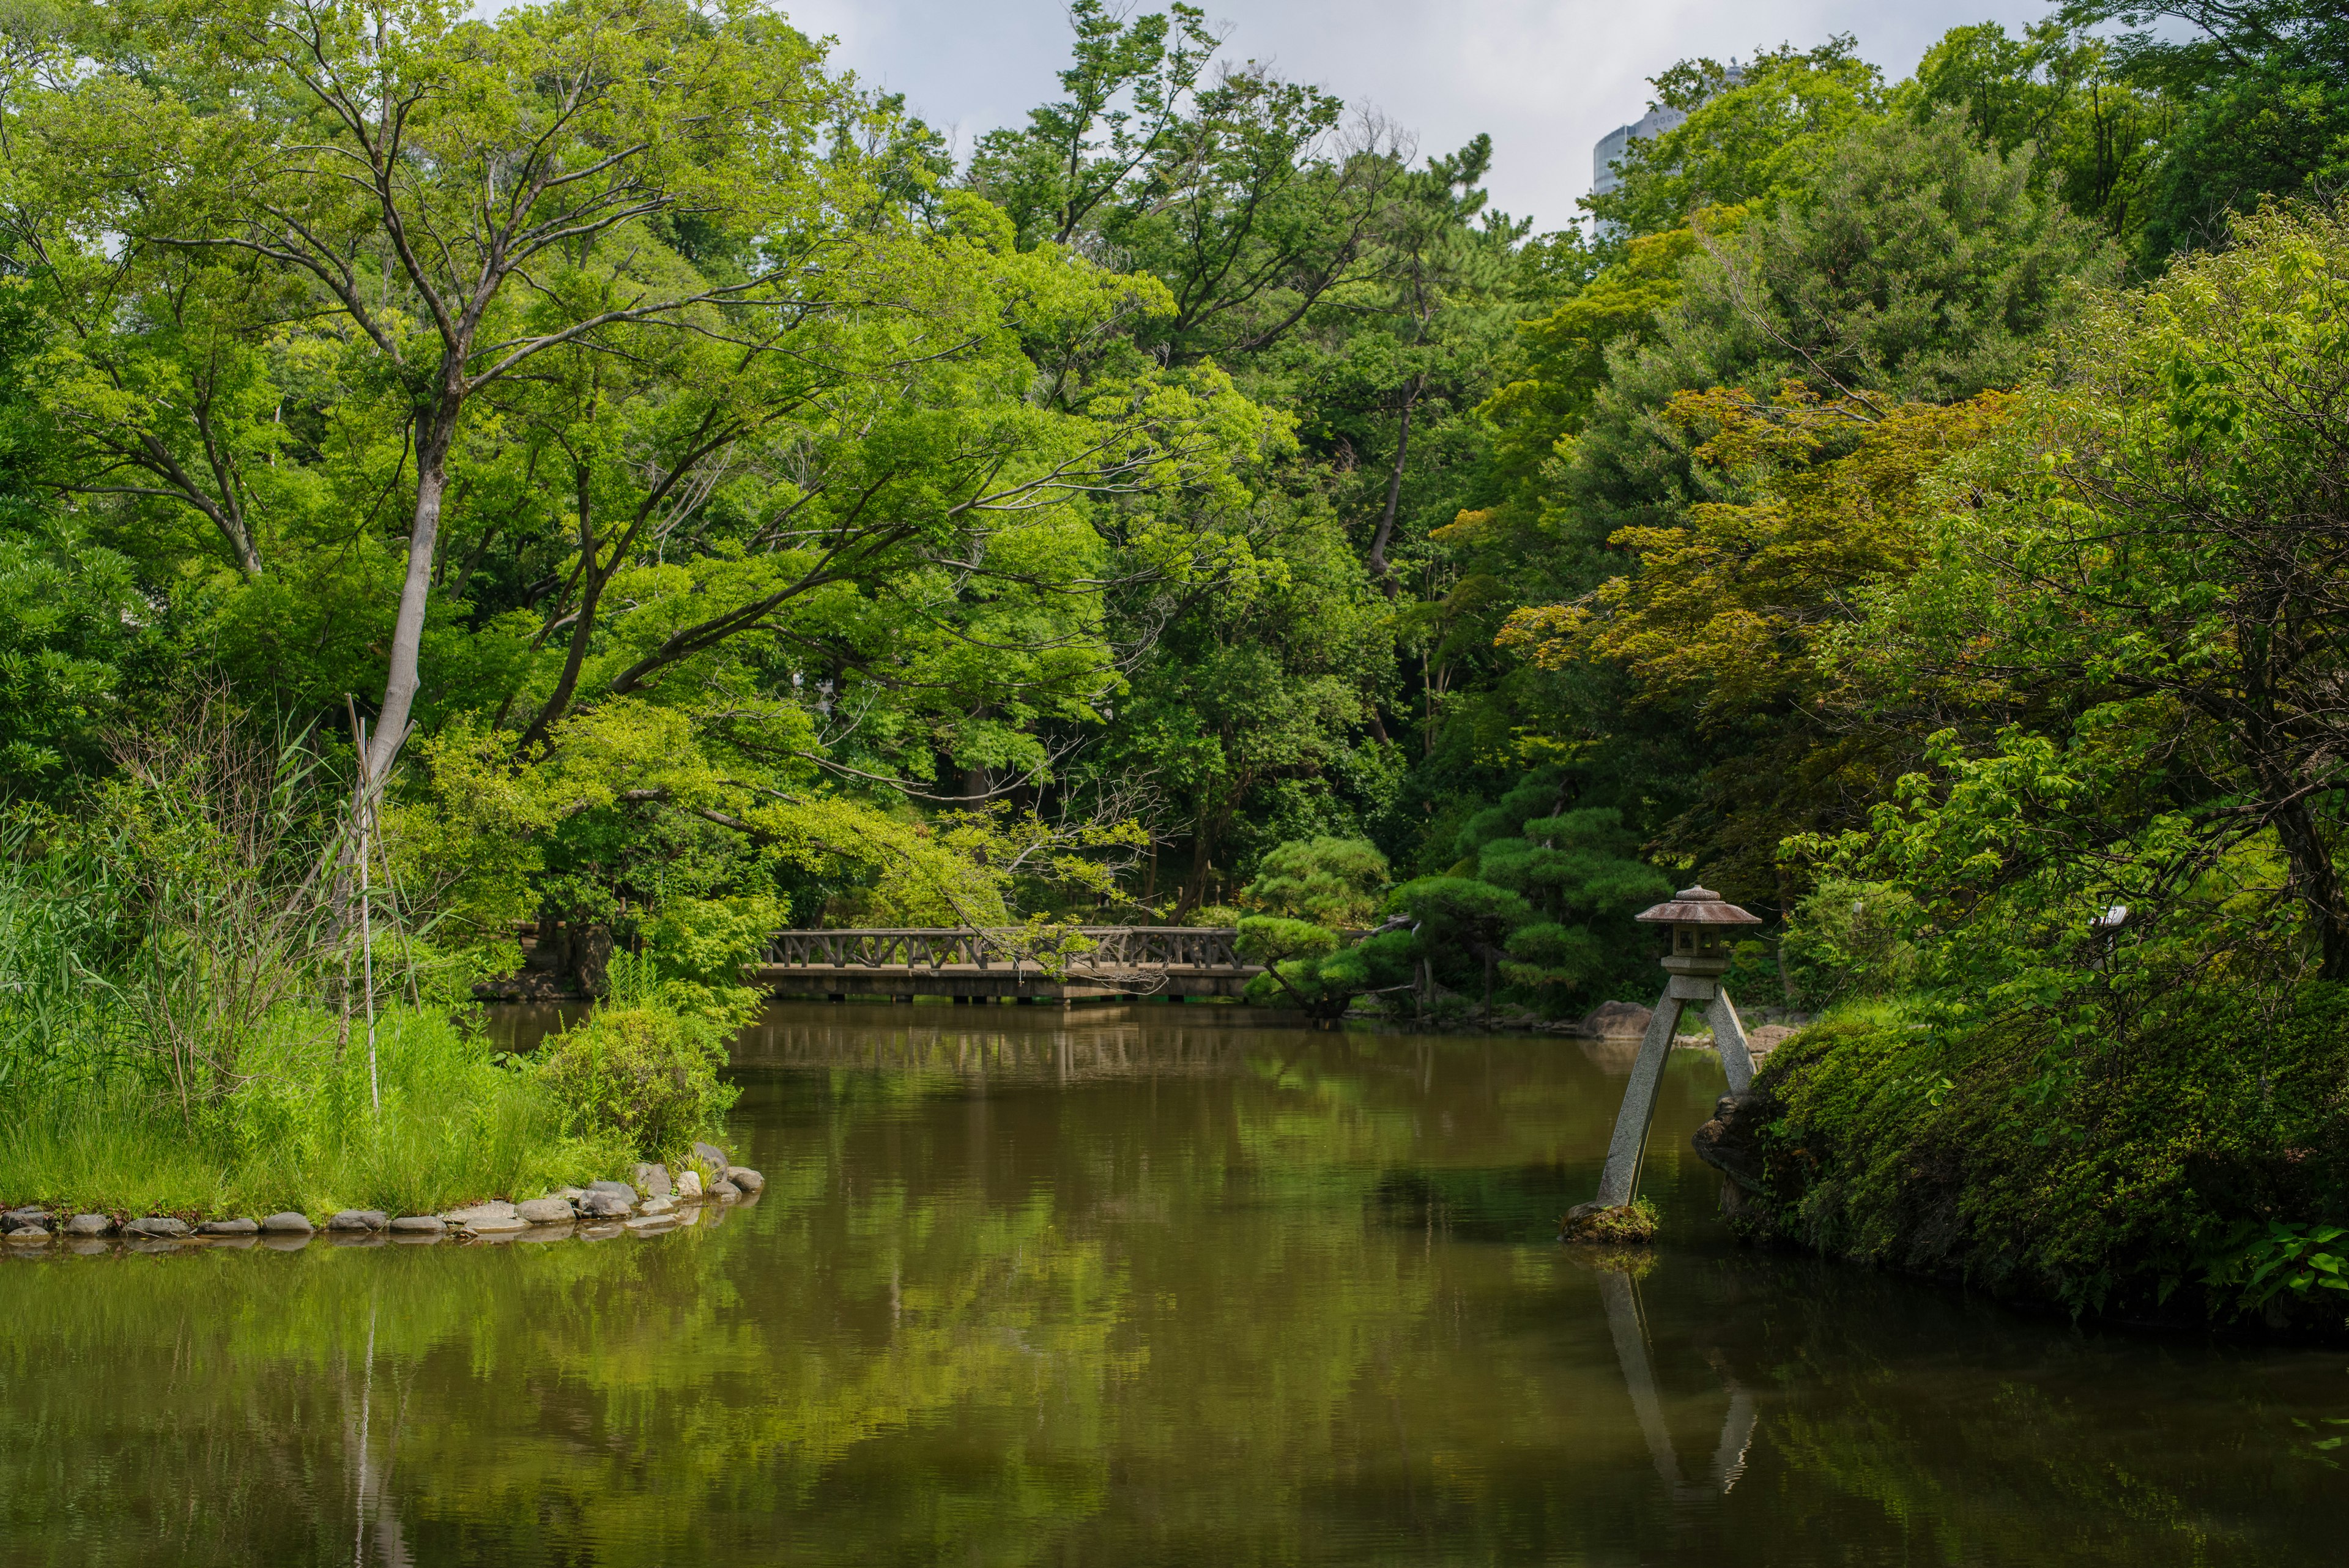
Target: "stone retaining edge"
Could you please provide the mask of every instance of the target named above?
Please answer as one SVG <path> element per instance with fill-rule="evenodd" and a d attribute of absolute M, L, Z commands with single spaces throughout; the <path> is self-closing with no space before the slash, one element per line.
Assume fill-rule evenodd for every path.
<path fill-rule="evenodd" d="M 494 1200 L 433 1214 L 393 1216 L 379 1210 L 340 1210 L 314 1225 L 308 1216 L 289 1211 L 257 1220 L 248 1217 L 210 1219 L 192 1223 L 180 1216 L 91 1213 L 64 1217 L 30 1205 L 0 1212 L 0 1246 L 10 1255 L 32 1254 L 59 1245 L 77 1255 L 123 1251 L 299 1250 L 319 1236 L 338 1246 L 560 1240 L 574 1236 L 595 1241 L 621 1234 L 654 1235 L 698 1223 L 705 1207 L 727 1208 L 754 1204 L 766 1181 L 755 1168 L 732 1165 L 712 1145 L 698 1144 L 696 1162 L 676 1168 L 647 1163 L 636 1167 L 633 1182 L 602 1181 L 522 1201 Z M 707 1189 L 701 1182 L 704 1168 L 714 1172 Z"/>

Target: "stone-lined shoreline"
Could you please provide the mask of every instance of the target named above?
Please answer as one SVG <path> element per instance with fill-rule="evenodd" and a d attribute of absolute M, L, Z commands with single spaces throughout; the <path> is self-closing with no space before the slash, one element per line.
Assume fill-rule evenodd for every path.
<path fill-rule="evenodd" d="M 122 1216 L 94 1212 L 63 1216 L 33 1205 L 0 1213 L 0 1239 L 13 1254 L 59 1245 L 73 1252 L 264 1246 L 279 1251 L 299 1250 L 319 1234 L 339 1245 L 521 1240 L 554 1241 L 574 1234 L 591 1241 L 621 1234 L 653 1234 L 699 1222 L 705 1205 L 730 1206 L 756 1200 L 764 1189 L 764 1176 L 754 1168 L 732 1164 L 722 1148 L 697 1142 L 691 1160 L 671 1168 L 648 1162 L 635 1167 L 631 1181 L 602 1180 L 520 1201 L 490 1200 L 433 1214 L 394 1216 L 381 1210 L 344 1210 L 317 1221 L 301 1212 L 195 1220 L 171 1215 Z"/>

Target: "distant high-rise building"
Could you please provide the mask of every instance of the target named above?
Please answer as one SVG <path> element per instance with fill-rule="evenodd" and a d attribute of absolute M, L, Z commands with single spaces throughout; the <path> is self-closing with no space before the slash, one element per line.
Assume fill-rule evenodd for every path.
<path fill-rule="evenodd" d="M 1617 128 L 1599 140 L 1594 147 L 1594 179 L 1592 190 L 1593 196 L 1610 193 L 1621 185 L 1620 176 L 1612 166 L 1623 158 L 1630 139 L 1652 140 L 1685 122 L 1686 113 L 1667 106 L 1657 106 L 1638 120 Z"/>
<path fill-rule="evenodd" d="M 1612 166 L 1624 157 L 1631 138 L 1652 140 L 1683 123 L 1689 116 L 1682 110 L 1661 105 L 1653 107 L 1640 119 L 1610 131 L 1594 145 L 1593 196 L 1606 195 L 1621 187 L 1621 177 Z M 1744 71 L 1733 59 L 1723 73 L 1726 84 L 1733 87 L 1744 80 Z M 1615 225 L 1604 223 L 1598 225 L 1601 234 L 1610 232 Z"/>

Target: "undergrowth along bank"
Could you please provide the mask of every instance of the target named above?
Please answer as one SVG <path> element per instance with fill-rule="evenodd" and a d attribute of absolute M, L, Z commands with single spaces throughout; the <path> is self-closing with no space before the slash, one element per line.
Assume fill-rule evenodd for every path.
<path fill-rule="evenodd" d="M 217 693 L 200 693 L 148 731 L 119 739 L 120 771 L 69 812 L 19 806 L 0 816 L 0 1087 L 12 1107 L 0 1127 L 0 1203 L 73 1211 L 202 1218 L 357 1208 L 413 1214 L 623 1176 L 637 1159 L 671 1159 L 719 1127 L 732 1093 L 719 1080 L 727 1039 L 756 1003 L 753 992 L 722 981 L 740 962 L 731 951 L 691 954 L 719 976 L 654 952 L 623 959 L 609 1006 L 525 1056 L 498 1049 L 468 992 L 488 957 L 437 949 L 424 911 L 402 900 L 378 842 L 351 828 L 358 815 L 314 737 L 262 729 Z"/>
<path fill-rule="evenodd" d="M 2253 1326 L 2349 1340 L 2349 1249 L 2330 1216 L 2349 1215 L 2349 1033 L 2340 1023 L 2349 988 L 2320 981 L 2300 988 L 2282 1014 L 2263 1013 L 2251 1000 L 2189 993 L 2135 1030 L 2069 1048 L 2059 1097 L 2048 1094 L 2046 1040 L 2013 1023 L 1950 1035 L 1895 1004 L 1855 1005 L 1812 1027 L 1773 1054 L 1740 1120 L 1754 1132 L 1738 1164 L 1740 1225 L 1752 1233 L 1848 1260 L 1963 1283 L 2009 1300 L 2056 1304 L 2076 1314 L 2182 1325 Z"/>
<path fill-rule="evenodd" d="M 221 1217 L 292 1210 L 316 1215 L 349 1208 L 425 1214 L 487 1196 L 524 1196 L 621 1174 L 638 1154 L 615 1128 L 566 1123 L 565 1107 L 533 1060 L 501 1057 L 486 1036 L 439 1012 L 399 1005 L 378 1019 L 377 1072 L 383 1108 L 374 1109 L 365 1056 L 336 1048 L 339 1017 L 316 1010 L 289 1008 L 273 1014 L 248 1057 L 246 1081 L 190 1120 L 134 1073 L 117 1071 L 53 1086 L 23 1100 L 0 1136 L 0 1192 L 11 1205 L 39 1204 L 60 1211 Z"/>

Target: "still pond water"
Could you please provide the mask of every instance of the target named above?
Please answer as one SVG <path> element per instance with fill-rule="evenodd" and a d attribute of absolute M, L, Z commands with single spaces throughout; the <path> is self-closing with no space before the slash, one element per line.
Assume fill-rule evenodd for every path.
<path fill-rule="evenodd" d="M 2312 1444 L 2349 1411 L 2349 1355 L 2230 1349 L 2074 1330 L 1890 1280 L 1732 1247 L 1713 1217 L 1719 1181 L 1685 1147 L 1722 1085 L 1710 1054 L 1675 1054 L 1646 1179 L 1671 1240 L 1642 1262 L 1557 1246 L 1556 1216 L 1593 1191 L 1623 1067 L 1570 1042 L 1300 1032 L 1223 1007 L 1087 1011 L 781 1005 L 737 1047 L 734 1155 L 769 1176 L 763 1201 L 656 1240 L 15 1259 L 0 1266 L 0 1563 L 114 1564 L 1408 1563 L 1900 1564 L 2341 1563 L 2349 1477 Z"/>

